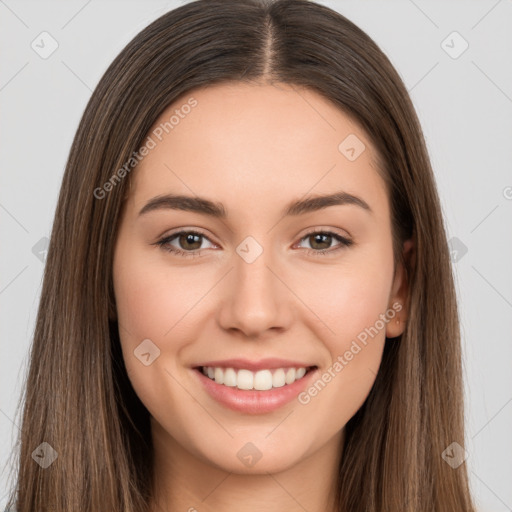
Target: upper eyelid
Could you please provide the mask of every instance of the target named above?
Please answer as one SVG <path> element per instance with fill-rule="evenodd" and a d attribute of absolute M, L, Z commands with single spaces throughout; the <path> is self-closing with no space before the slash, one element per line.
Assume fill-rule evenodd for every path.
<path fill-rule="evenodd" d="M 193 228 L 187 229 L 189 228 L 183 229 L 183 228 L 172 233 L 164 235 L 160 237 L 159 238 L 160 241 L 163 241 L 171 239 L 181 234 L 194 234 L 199 235 L 207 239 L 212 243 L 217 245 L 207 234 L 203 233 L 200 229 Z"/>

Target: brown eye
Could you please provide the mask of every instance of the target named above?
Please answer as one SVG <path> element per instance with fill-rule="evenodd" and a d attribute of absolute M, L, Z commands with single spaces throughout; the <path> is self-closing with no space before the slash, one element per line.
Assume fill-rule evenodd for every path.
<path fill-rule="evenodd" d="M 324 250 L 330 248 L 332 241 L 333 237 L 331 235 L 322 233 L 314 233 L 316 234 L 309 235 L 308 238 L 309 239 L 311 248 L 320 250 Z"/>
<path fill-rule="evenodd" d="M 307 241 L 310 247 L 311 248 L 306 247 L 307 253 L 314 255 L 325 255 L 337 252 L 339 250 L 351 246 L 354 242 L 351 240 L 333 232 L 325 231 L 315 231 L 305 235 L 300 241 Z M 332 246 L 333 241 L 337 241 L 338 245 Z"/>
<path fill-rule="evenodd" d="M 211 244 L 210 247 L 214 245 L 206 236 L 201 233 L 193 231 L 184 231 L 184 230 L 166 237 L 154 244 L 159 246 L 164 250 L 180 256 L 199 256 L 204 248 L 200 246 L 206 241 Z"/>
<path fill-rule="evenodd" d="M 179 244 L 180 248 L 187 250 L 196 250 L 200 248 L 202 241 L 202 235 L 191 233 L 181 233 L 177 239 Z"/>

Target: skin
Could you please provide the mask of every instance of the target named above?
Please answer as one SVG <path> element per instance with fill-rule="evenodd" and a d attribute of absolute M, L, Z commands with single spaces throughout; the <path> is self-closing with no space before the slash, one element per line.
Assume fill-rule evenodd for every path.
<path fill-rule="evenodd" d="M 166 120 L 192 96 L 199 102 L 137 166 L 120 223 L 114 258 L 114 285 L 123 356 L 134 389 L 150 413 L 155 456 L 155 510 L 244 511 L 333 511 L 332 494 L 346 423 L 363 404 L 375 380 L 386 339 L 401 335 L 406 318 L 407 281 L 401 265 L 394 274 L 389 202 L 385 186 L 375 167 L 376 152 L 364 131 L 345 114 L 317 93 L 284 84 L 262 85 L 231 83 L 194 90 L 166 109 L 154 126 Z M 206 361 L 240 357 L 255 360 L 271 356 L 317 364 L 319 375 L 350 348 L 352 341 L 398 301 L 403 309 L 306 405 L 295 400 L 270 414 L 244 414 L 227 409 L 205 392 L 192 366 Z M 223 220 L 192 212 L 161 208 L 139 216 L 140 209 L 153 197 L 171 192 L 204 197 L 223 204 L 228 216 Z M 282 210 L 290 201 L 341 190 L 357 195 L 371 206 L 371 213 L 355 205 L 337 205 L 301 215 L 282 217 Z M 182 257 L 153 244 L 182 228 L 199 230 L 206 235 L 191 247 L 177 237 L 169 245 L 184 251 L 201 248 L 200 257 Z M 160 356 L 146 367 L 133 353 L 143 339 L 149 339 L 160 349 Z M 349 134 L 355 134 L 367 148 L 352 162 L 337 147 Z M 263 247 L 263 254 L 248 264 L 235 250 L 250 235 Z M 236 453 L 250 441 L 263 455 L 251 468 L 242 464 Z M 344 248 L 334 237 L 324 242 L 306 234 L 313 227 L 352 239 L 354 245 Z M 409 240 L 403 247 L 407 258 L 412 246 Z M 324 247 L 332 252 L 322 255 L 312 254 Z"/>

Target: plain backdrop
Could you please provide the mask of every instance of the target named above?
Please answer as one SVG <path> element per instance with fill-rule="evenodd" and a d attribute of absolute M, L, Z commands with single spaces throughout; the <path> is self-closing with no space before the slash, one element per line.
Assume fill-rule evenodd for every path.
<path fill-rule="evenodd" d="M 460 307 L 465 373 L 468 465 L 472 488 L 481 512 L 512 511 L 512 221 L 512 1 L 428 1 L 424 0 L 350 1 L 319 1 L 343 14 L 367 32 L 390 58 L 407 86 L 422 123 L 441 198 L 452 256 Z M 0 510 L 6 501 L 11 450 L 15 449 L 19 426 L 15 412 L 25 376 L 41 286 L 46 244 L 50 231 L 59 188 L 71 143 L 88 98 L 108 65 L 134 35 L 159 16 L 185 2 L 181 1 L 69 0 L 65 2 L 0 0 L 0 224 L 1 228 L 0 279 Z M 54 49 L 52 55 L 40 55 Z"/>

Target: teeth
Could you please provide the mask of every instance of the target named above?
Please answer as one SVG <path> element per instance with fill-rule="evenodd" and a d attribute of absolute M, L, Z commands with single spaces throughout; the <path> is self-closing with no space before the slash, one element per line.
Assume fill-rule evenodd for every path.
<path fill-rule="evenodd" d="M 298 368 L 296 372 L 296 379 L 300 379 L 301 378 L 305 375 L 306 371 L 306 369 L 304 368 Z"/>
<path fill-rule="evenodd" d="M 219 384 L 223 384 L 224 382 L 224 373 L 222 369 L 220 368 L 215 368 L 214 372 L 214 376 L 215 382 Z"/>
<path fill-rule="evenodd" d="M 227 368 L 224 372 L 224 385 L 232 387 L 236 387 L 237 385 L 237 375 L 233 368 Z"/>
<path fill-rule="evenodd" d="M 272 376 L 272 387 L 281 387 L 285 385 L 285 373 L 284 369 L 280 368 L 275 371 Z"/>
<path fill-rule="evenodd" d="M 216 383 L 231 387 L 236 387 L 242 390 L 267 390 L 280 387 L 291 384 L 305 375 L 307 371 L 305 367 L 295 368 L 264 369 L 255 372 L 245 369 L 236 370 L 232 368 L 208 367 L 202 367 L 201 370 L 203 374 L 216 382 Z"/>
<path fill-rule="evenodd" d="M 266 390 L 271 389 L 273 385 L 272 376 L 270 370 L 262 370 L 254 373 L 254 379 L 253 388 L 257 390 Z"/>
<path fill-rule="evenodd" d="M 294 368 L 290 368 L 286 373 L 285 380 L 286 384 L 290 384 L 294 382 L 295 380 L 296 372 Z"/>
<path fill-rule="evenodd" d="M 248 390 L 253 389 L 254 379 L 254 373 L 248 370 L 243 369 L 238 371 L 237 376 L 237 388 L 244 390 Z"/>

